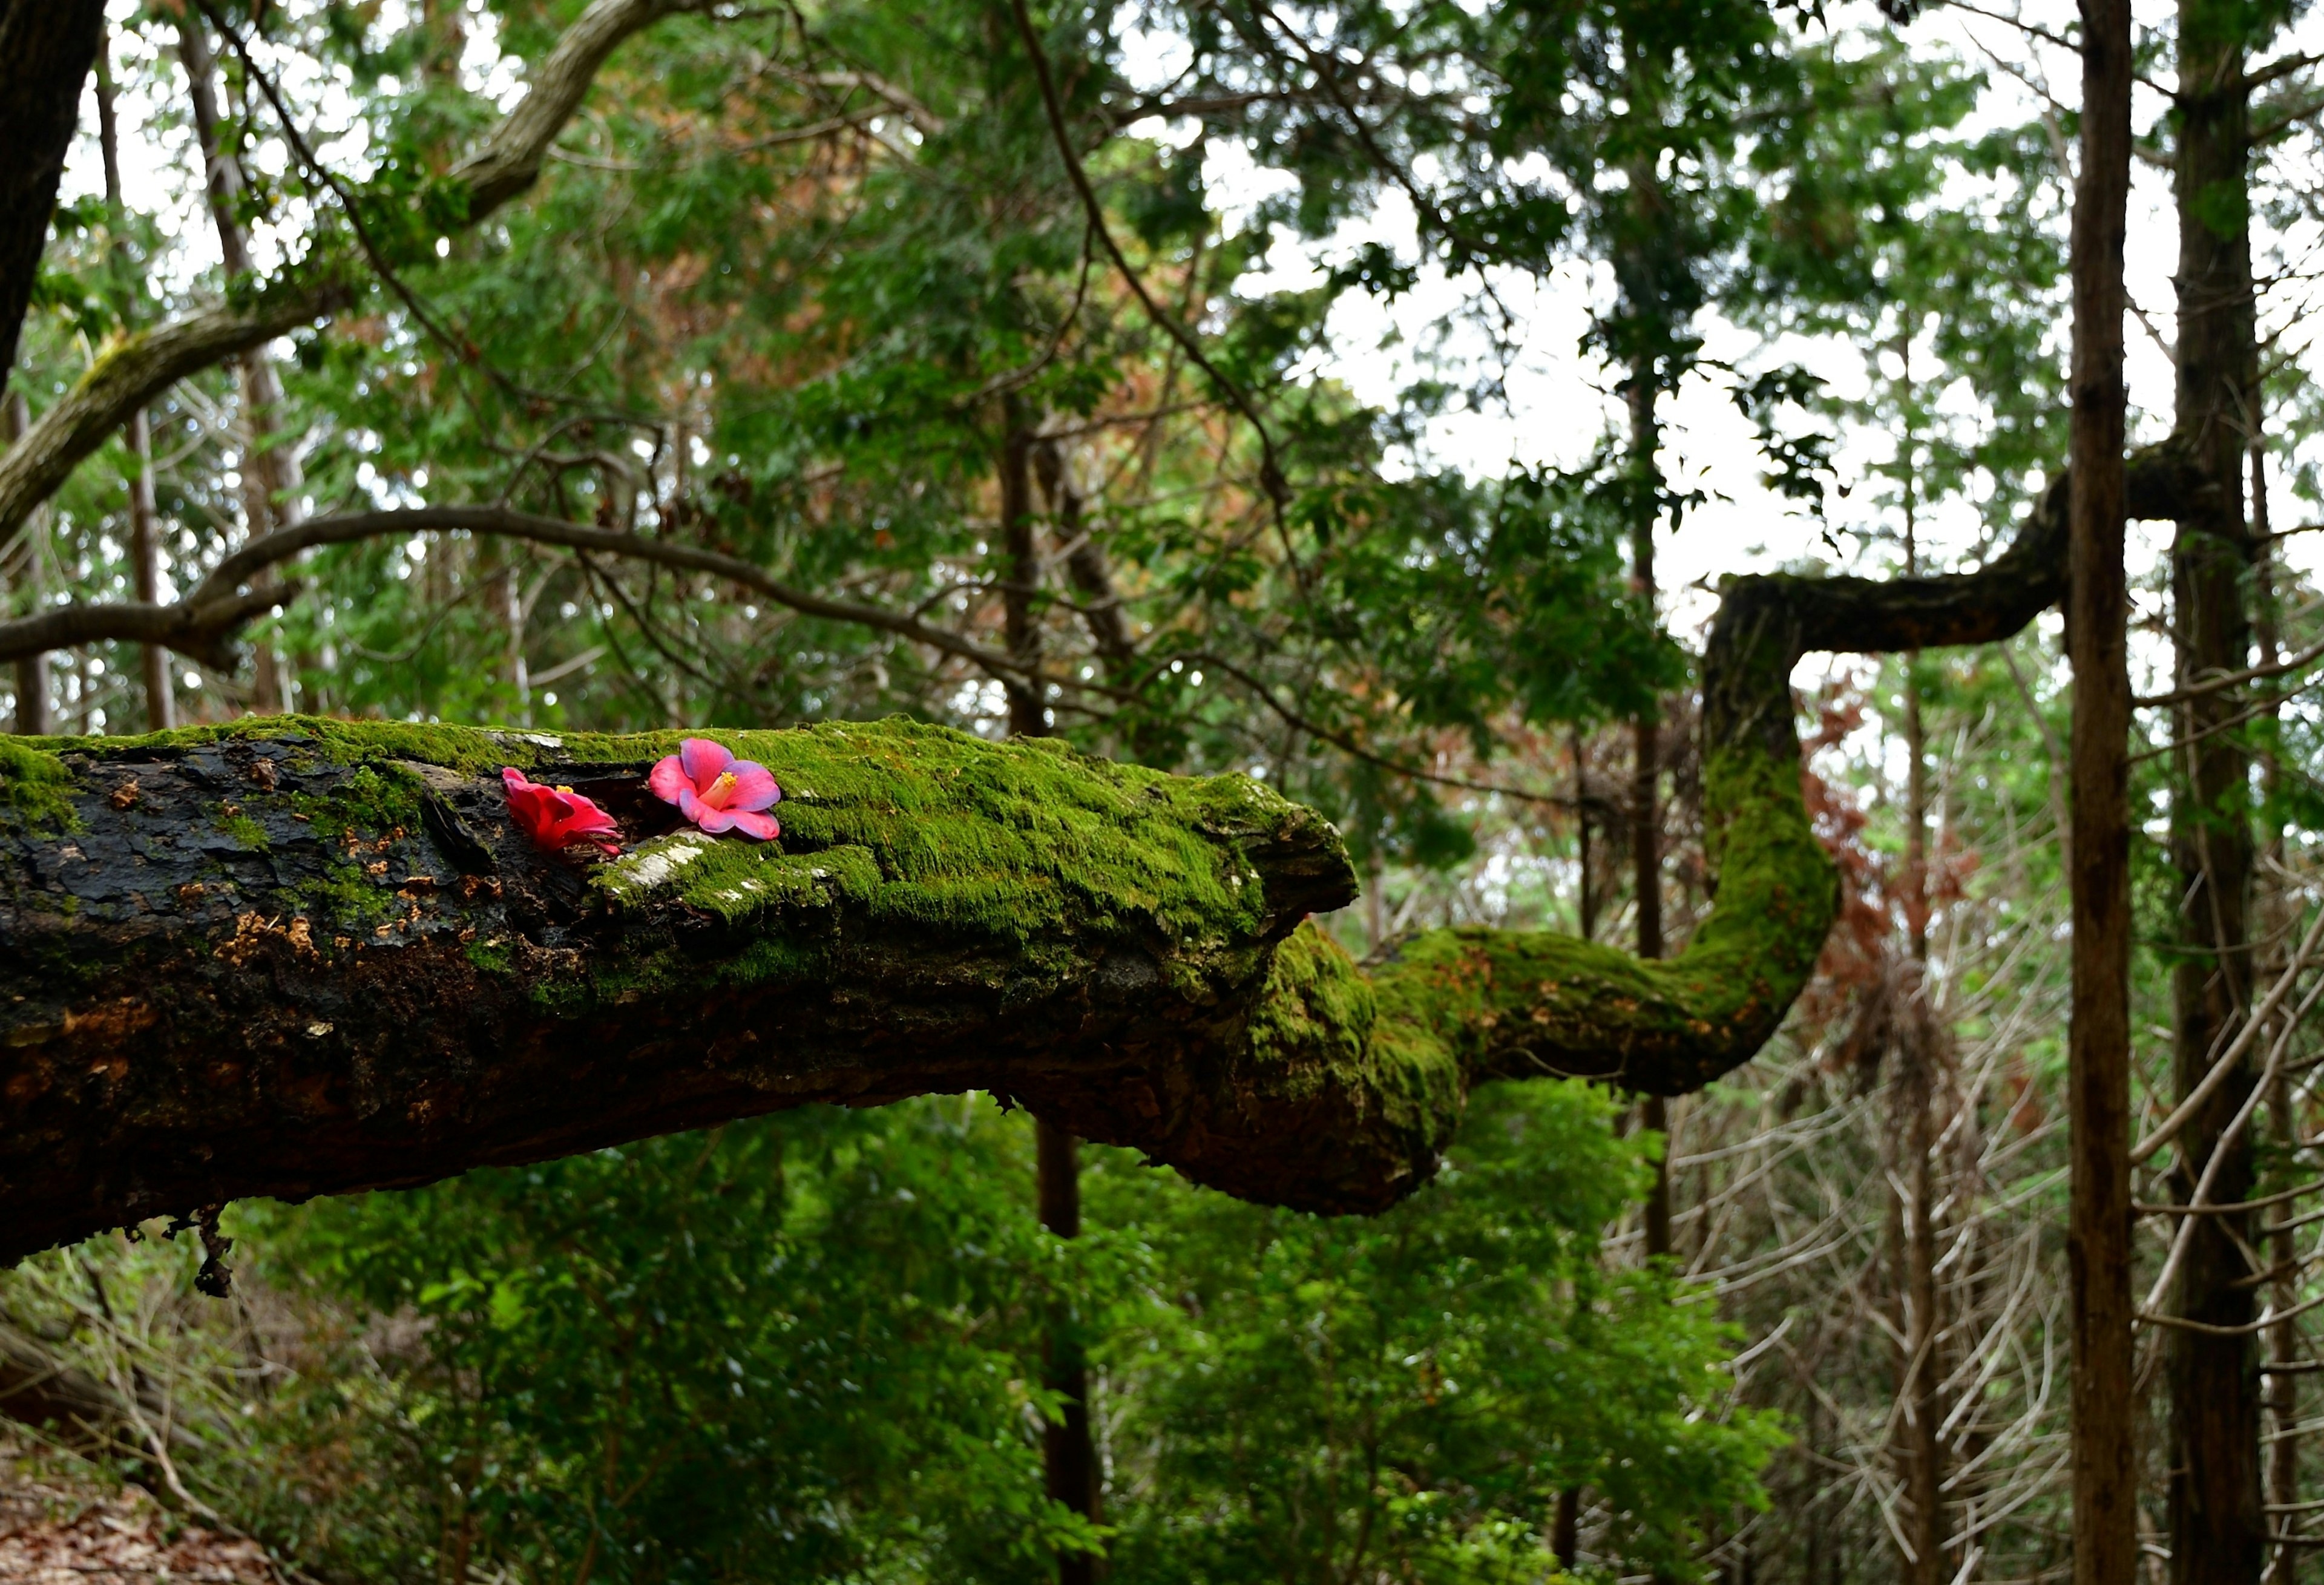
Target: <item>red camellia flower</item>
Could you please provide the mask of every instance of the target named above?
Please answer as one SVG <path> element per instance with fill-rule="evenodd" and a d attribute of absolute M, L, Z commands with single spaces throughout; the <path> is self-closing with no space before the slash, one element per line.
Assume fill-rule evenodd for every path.
<path fill-rule="evenodd" d="M 613 817 L 588 797 L 576 794 L 569 787 L 552 787 L 529 780 L 518 769 L 503 767 L 503 775 L 512 816 L 540 847 L 556 850 L 576 843 L 588 843 L 611 856 L 621 852 L 618 827 Z"/>
<path fill-rule="evenodd" d="M 650 789 L 708 834 L 736 830 L 759 840 L 773 839 L 781 834 L 777 820 L 761 812 L 780 800 L 781 793 L 770 771 L 755 762 L 739 760 L 725 747 L 708 740 L 688 738 L 682 741 L 680 753 L 661 759 L 648 776 Z"/>

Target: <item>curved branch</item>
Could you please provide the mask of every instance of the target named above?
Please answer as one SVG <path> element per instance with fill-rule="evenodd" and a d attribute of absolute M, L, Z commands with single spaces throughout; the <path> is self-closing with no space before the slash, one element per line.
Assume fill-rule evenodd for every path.
<path fill-rule="evenodd" d="M 798 613 L 889 632 L 976 665 L 995 675 L 1032 676 L 1026 665 L 1003 652 L 911 616 L 866 603 L 821 596 L 779 580 L 752 562 L 690 545 L 590 527 L 493 505 L 403 509 L 315 518 L 254 540 L 226 558 L 182 602 L 168 606 L 111 603 L 59 607 L 35 616 L 0 622 L 0 661 L 75 644 L 103 640 L 161 643 L 217 666 L 239 629 L 285 595 L 279 586 L 270 594 L 250 587 L 263 574 L 309 549 L 324 546 L 456 530 L 622 557 L 722 577 Z"/>
<path fill-rule="evenodd" d="M 533 185 L 553 141 L 577 109 L 606 59 L 627 37 L 670 15 L 704 10 L 708 0 L 598 0 L 562 36 L 534 74 L 527 96 L 451 173 L 452 180 L 466 186 L 470 195 L 468 220 L 473 224 Z"/>
<path fill-rule="evenodd" d="M 130 417 L 182 379 L 243 354 L 346 305 L 353 293 L 340 280 L 293 281 L 252 302 L 231 302 L 203 309 L 111 344 L 78 382 L 0 457 L 0 539 L 13 532 L 34 509 L 61 486 L 79 463 L 104 444 Z"/>
<path fill-rule="evenodd" d="M 623 557 L 723 577 L 801 614 L 858 625 L 903 637 L 1000 674 L 1023 675 L 1028 668 L 1004 653 L 918 619 L 868 604 L 818 595 L 779 580 L 752 562 L 683 543 L 581 525 L 493 505 L 407 509 L 318 518 L 254 541 L 222 563 L 189 598 L 196 603 L 223 599 L 265 570 L 309 548 L 415 532 L 459 530 Z M 0 659 L 8 655 L 9 624 L 0 623 Z"/>
<path fill-rule="evenodd" d="M 346 306 L 355 295 L 350 263 L 333 249 L 318 246 L 257 295 L 198 309 L 112 346 L 0 459 L 0 538 L 12 532 L 134 412 L 153 401 L 176 382 Z M 572 115 L 604 61 L 622 40 L 671 14 L 700 8 L 701 0 L 597 0 L 565 33 L 540 67 L 526 97 L 449 175 L 468 189 L 466 222 L 472 226 L 533 184 L 552 139 Z"/>
<path fill-rule="evenodd" d="M 0 740 L 0 1260 L 128 1220 L 255 1193 L 290 1197 L 413 1184 L 482 1164 L 521 1162 L 818 1100 L 860 1104 L 974 1087 L 1015 1098 L 1082 1138 L 1130 1146 L 1238 1196 L 1334 1212 L 1379 1210 L 1426 1180 L 1477 1083 L 1565 1074 L 1665 1093 L 1697 1088 L 1750 1058 L 1775 1031 L 1813 967 L 1838 904 L 1838 876 L 1806 814 L 1788 674 L 1806 650 L 1931 647 L 2004 638 L 2056 596 L 2064 485 L 2048 492 L 2009 550 L 1975 575 L 1899 581 L 1766 576 L 1729 584 L 1703 664 L 1706 844 L 1717 902 L 1683 954 L 1655 963 L 1551 933 L 1452 928 L 1414 936 L 1367 972 L 1303 918 L 1353 899 L 1346 851 L 1323 820 L 1246 778 L 1187 779 L 1081 759 L 1048 739 L 1001 744 L 902 722 L 721 736 L 785 787 L 779 843 L 719 841 L 686 827 L 642 784 L 677 734 L 614 739 L 304 719 L 257 720 L 139 739 Z M 506 762 L 578 788 L 616 816 L 633 851 L 603 865 L 541 854 L 512 827 L 494 770 Z M 2138 511 L 2170 510 L 2189 479 L 2167 453 L 2133 468 Z M 554 524 L 564 543 L 630 538 Z M 244 558 L 208 598 L 263 562 Z"/>

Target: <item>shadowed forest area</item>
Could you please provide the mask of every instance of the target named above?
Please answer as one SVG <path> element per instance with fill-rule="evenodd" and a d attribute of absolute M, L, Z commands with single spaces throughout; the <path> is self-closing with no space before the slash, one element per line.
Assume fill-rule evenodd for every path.
<path fill-rule="evenodd" d="M 0 0 L 0 1571 L 34 1579 L 612 1585 L 697 1581 L 1769 1585 L 2291 1585 L 2324 1569 L 2324 854 L 2323 390 L 2310 376 L 2324 211 L 2324 40 L 2292 0 L 2067 5 L 929 0 Z M 703 799 L 770 773 L 762 844 L 664 791 L 662 759 L 716 740 Z M 604 823 L 561 852 L 510 811 L 569 780 Z"/>

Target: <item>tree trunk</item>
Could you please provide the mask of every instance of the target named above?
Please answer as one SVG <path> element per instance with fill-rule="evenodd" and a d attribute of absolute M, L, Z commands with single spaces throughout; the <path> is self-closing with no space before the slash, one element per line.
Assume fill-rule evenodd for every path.
<path fill-rule="evenodd" d="M 2181 92 L 2176 188 L 2180 234 L 2177 432 L 2210 485 L 2179 520 L 2172 559 L 2177 677 L 2183 684 L 2248 666 L 2251 634 L 2246 603 L 2252 557 L 2241 489 L 2246 438 L 2258 396 L 2253 286 L 2246 213 L 2248 124 L 2244 9 L 2220 0 L 2181 0 L 2178 44 Z M 2248 910 L 2254 855 L 2247 755 L 2231 729 L 2244 703 L 2238 691 L 2215 691 L 2181 706 L 2172 826 L 2183 952 L 2172 968 L 2174 1084 L 2181 1101 L 2195 1090 L 2240 1027 L 2250 1003 Z M 2172 1329 L 2164 1340 L 2171 1392 L 2169 1498 L 2172 1585 L 2255 1585 L 2267 1554 L 2261 1484 L 2261 1384 L 2254 1337 Z M 2255 1315 L 2248 1214 L 2195 1217 L 2172 1301 L 2175 1313 L 2211 1328 L 2246 1329 Z M 2188 1199 L 2255 1083 L 2247 1063 L 2214 1092 L 2179 1135 L 2171 1179 L 2174 1198 Z M 2252 1130 L 2241 1130 L 2218 1165 L 2209 1197 L 2222 1205 L 2247 1198 L 2255 1177 Z"/>
<path fill-rule="evenodd" d="M 44 736 L 52 733 L 51 661 L 45 650 L 21 656 L 15 661 L 15 705 L 14 730 L 18 735 Z M 45 507 L 28 518 L 23 549 L 23 579 L 32 591 L 31 598 L 19 604 L 36 608 L 42 588 L 41 553 L 35 542 L 47 531 Z M 20 391 L 0 395 L 0 449 L 14 445 L 29 428 L 27 404 Z"/>
<path fill-rule="evenodd" d="M 2266 1585 L 2293 1585 L 2301 1549 L 2282 1540 L 2298 1527 L 2290 1507 L 2299 1501 L 2301 1445 L 2300 1385 L 2303 1373 L 2292 1368 L 2301 1351 L 2300 1303 L 2302 1276 L 2291 1210 L 2274 1211 L 2266 1249 L 2274 1276 L 2271 1286 L 2278 1321 L 2265 1331 L 2269 1362 L 2275 1369 L 2264 1381 L 2265 1452 L 2262 1514 L 2274 1508 L 2278 1517 L 2268 1523 L 2267 1562 L 2261 1577 Z M 2272 666 L 2282 658 L 2278 630 L 2278 590 L 2272 548 L 2264 429 L 2257 408 L 2247 447 L 2250 466 L 2249 519 L 2254 549 L 2256 665 Z M 2284 874 L 2283 830 L 2274 813 L 2281 792 L 2281 767 L 2269 736 L 2262 734 L 2261 790 L 2267 813 L 2259 835 L 2264 861 L 2259 872 L 2271 876 Z M 2266 1100 L 2280 1163 L 2296 1162 L 2296 1123 L 2289 1079 L 2279 1071 Z M 2253 898 L 2259 940 L 2282 943 L 2284 920 L 2282 893 L 2273 886 Z M 2280 945 L 2256 968 L 2254 980 L 2280 976 L 2287 954 Z M 2271 724 L 2279 714 L 2272 707 L 2262 715 Z"/>
<path fill-rule="evenodd" d="M 2135 1585 L 2138 1555 L 2129 1154 L 2129 895 L 2126 736 L 2130 713 L 2126 647 L 2123 264 L 2131 137 L 2132 39 L 2128 0 L 2085 0 L 2080 172 L 2072 223 L 2073 330 L 2069 647 L 2073 674 L 2072 979 L 2070 1061 L 2072 1489 L 2074 1585 Z"/>
<path fill-rule="evenodd" d="M 1052 1300 L 1044 1339 L 1044 1364 L 1047 1386 L 1062 1397 L 1062 1417 L 1045 1425 L 1045 1470 L 1048 1497 L 1095 1523 L 1102 1521 L 1102 1470 L 1096 1456 L 1090 1419 L 1085 1343 L 1074 1306 L 1063 1296 Z M 1078 1238 L 1081 1216 L 1075 1137 L 1061 1127 L 1036 1120 L 1039 1214 L 1045 1229 L 1063 1239 Z M 1057 1571 L 1059 1585 L 1093 1585 L 1102 1572 L 1102 1559 L 1086 1553 L 1060 1553 Z"/>
<path fill-rule="evenodd" d="M 1904 1168 L 1897 1242 L 1904 1340 L 1897 1392 L 1903 1409 L 1897 1429 L 1908 1516 L 1904 1579 L 1912 1585 L 1940 1585 L 1950 1574 L 1943 1556 L 1945 1452 L 1941 1433 L 1945 1368 L 1935 1208 L 1939 1038 L 1928 997 L 1929 926 L 1926 749 L 1917 670 L 1920 650 L 1904 652 L 1904 703 L 1907 756 L 1905 846 L 1903 897 L 1909 954 L 1896 1027 L 1895 1094 L 1902 1125 L 1896 1135 Z M 1910 427 L 1904 437 L 1904 548 L 1906 576 L 1917 576 L 1917 504 Z M 1910 332 L 1899 337 L 1908 410 L 1910 398 Z"/>
<path fill-rule="evenodd" d="M 248 438 L 241 479 L 247 532 L 253 539 L 299 521 L 298 493 L 303 483 L 295 452 L 278 443 L 277 429 L 284 398 L 279 377 L 263 342 L 242 354 L 239 382 Z M 179 19 L 181 62 L 188 77 L 198 143 L 205 161 L 207 199 L 219 238 L 228 280 L 250 274 L 253 268 L 239 209 L 247 184 L 237 158 L 224 144 L 217 88 L 217 72 L 200 14 L 188 9 Z M 281 663 L 271 634 L 255 648 L 252 704 L 259 714 L 275 714 L 287 703 Z"/>
<path fill-rule="evenodd" d="M 0 166 L 0 388 L 12 370 L 22 328 L 44 250 L 64 163 L 78 124 L 81 94 L 97 49 L 105 10 L 103 0 L 0 0 L 0 145 L 9 155 Z"/>
<path fill-rule="evenodd" d="M 125 427 L 133 469 L 127 485 L 131 527 L 130 553 L 133 591 L 139 603 L 159 604 L 160 553 L 156 526 L 150 421 L 147 410 L 141 406 L 132 412 Z M 97 97 L 108 216 L 113 228 L 112 263 L 126 278 L 137 267 L 125 248 L 126 214 L 119 166 L 116 93 L 109 61 L 110 41 L 102 43 L 96 59 Z M 176 724 L 170 654 L 162 645 L 149 643 L 140 646 L 148 731 L 168 731 Z M 134 324 L 134 308 L 124 307 L 124 325 Z"/>
<path fill-rule="evenodd" d="M 1044 1426 L 1046 1488 L 1050 1497 L 1096 1523 L 1100 1477 L 1090 1427 L 1085 1349 L 1070 1296 L 1054 1295 L 1046 1316 L 1043 1353 L 1046 1384 L 1062 1401 L 1061 1418 Z M 1032 500 L 1032 466 L 1036 444 L 1016 397 L 1004 399 L 1004 432 L 1000 470 L 1001 519 L 1006 568 L 1002 591 L 1006 643 L 1012 659 L 1037 669 L 1043 647 L 1040 616 L 1036 601 L 1041 580 L 1041 559 Z M 1041 1224 L 1056 1237 L 1071 1239 L 1079 1236 L 1080 1204 L 1076 1138 L 1057 1123 L 1037 1116 L 1037 1196 Z M 1047 738 L 1051 731 L 1045 703 L 1033 684 L 1013 677 L 1005 682 L 1011 738 Z M 1091 1585 L 1097 1576 L 1097 1560 L 1084 1552 L 1058 1554 L 1058 1585 Z"/>
<path fill-rule="evenodd" d="M 1654 961 L 1664 955 L 1661 908 L 1661 813 L 1659 802 L 1659 710 L 1651 703 L 1633 720 L 1634 767 L 1631 817 L 1637 957 Z M 1634 359 L 1626 392 L 1630 419 L 1630 466 L 1637 496 L 1632 533 L 1633 587 L 1651 613 L 1656 595 L 1654 533 L 1659 511 L 1660 479 L 1656 458 L 1659 438 L 1654 371 L 1648 360 Z M 1668 1162 L 1669 1112 L 1664 1097 L 1654 1094 L 1643 1101 L 1641 1125 L 1663 1138 L 1644 1204 L 1644 1248 L 1649 1258 L 1672 1256 L 1672 1204 Z"/>
<path fill-rule="evenodd" d="M 1571 1574 L 1580 1568 L 1579 1544 L 1582 1490 L 1575 1486 L 1560 1489 L 1556 1498 L 1551 1537 L 1551 1548 L 1555 1566 Z"/>

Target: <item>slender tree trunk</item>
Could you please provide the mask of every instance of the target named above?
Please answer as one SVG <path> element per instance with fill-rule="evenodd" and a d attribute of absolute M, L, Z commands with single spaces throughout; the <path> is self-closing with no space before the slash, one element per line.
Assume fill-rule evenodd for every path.
<path fill-rule="evenodd" d="M 1582 1491 L 1577 1486 L 1561 1489 L 1557 1497 L 1553 1523 L 1551 1547 L 1555 1564 L 1561 1571 L 1572 1571 L 1579 1567 L 1579 1533 Z"/>
<path fill-rule="evenodd" d="M 242 490 L 248 532 L 254 539 L 300 521 L 298 493 L 304 483 L 295 452 L 275 441 L 284 393 L 272 360 L 261 346 L 240 359 L 240 385 L 248 437 Z M 208 202 L 220 241 L 223 260 L 228 278 L 249 273 L 253 266 L 237 207 L 247 185 L 238 160 L 224 144 L 215 62 L 199 13 L 189 7 L 179 19 L 181 62 L 188 76 L 198 142 L 206 163 Z M 254 646 L 254 708 L 263 714 L 279 712 L 286 703 L 281 664 L 271 635 Z"/>
<path fill-rule="evenodd" d="M 1905 1407 L 1901 1424 L 1913 1556 L 1904 1576 L 1915 1585 L 1940 1585 L 1950 1573 L 1945 1563 L 1945 1317 L 1938 1263 L 1936 1141 L 1938 1138 L 1938 1031 L 1929 996 L 1929 744 L 1920 712 L 1920 650 L 1910 649 L 1904 657 L 1904 742 L 1905 745 L 1904 850 L 1905 939 L 1912 956 L 1901 1016 L 1896 1091 L 1904 1115 L 1904 1280 L 1905 1366 L 1896 1388 Z M 1904 575 L 1920 577 L 1920 504 L 1910 452 L 1914 433 L 1907 425 L 1904 476 Z M 1913 338 L 1908 329 L 1901 339 L 1906 401 L 1913 384 Z"/>
<path fill-rule="evenodd" d="M 1936 1200 L 1936 1041 L 1925 977 L 1929 941 L 1925 742 L 1915 650 L 1906 650 L 1904 695 L 1907 758 L 1904 905 L 1911 961 L 1897 1016 L 1895 1103 L 1902 1127 L 1896 1131 L 1904 1168 L 1898 1230 L 1904 1346 L 1898 1396 L 1904 1408 L 1897 1429 L 1908 1514 L 1905 1536 L 1910 1547 L 1904 1577 L 1912 1585 L 1940 1585 L 1948 1576 L 1941 1548 L 1946 1532 L 1942 1497 L 1944 1473 L 1941 1288 L 1936 1269 L 1940 1244 L 1933 1221 Z M 1906 576 L 1917 576 L 1916 504 L 1909 465 L 1904 476 Z"/>
<path fill-rule="evenodd" d="M 1101 1517 L 1101 1478 L 1089 1417 L 1085 1347 L 1071 1304 L 1060 1303 L 1050 1314 L 1043 1348 L 1048 1386 L 1064 1398 L 1063 1417 L 1045 1428 L 1045 1459 L 1047 1495 L 1053 1499 L 1097 1523 Z M 1060 1239 L 1077 1238 L 1080 1225 L 1077 1146 L 1074 1136 L 1063 1129 L 1036 1120 L 1039 1207 L 1043 1226 Z M 1058 1585 L 1089 1585 L 1100 1576 L 1102 1561 L 1084 1553 L 1063 1553 L 1058 1558 Z"/>
<path fill-rule="evenodd" d="M 1572 733 L 1572 750 L 1574 769 L 1574 800 L 1578 870 L 1577 905 L 1578 934 L 1584 942 L 1596 940 L 1597 917 L 1592 856 L 1592 830 L 1588 804 L 1586 742 L 1578 725 Z"/>
<path fill-rule="evenodd" d="M 1632 835 L 1637 955 L 1656 960 L 1665 953 L 1661 909 L 1659 772 L 1658 751 L 1659 710 L 1650 703 L 1634 720 L 1634 777 L 1632 798 Z M 1638 494 L 1632 533 L 1633 576 L 1636 588 L 1650 608 L 1656 594 L 1654 539 L 1659 477 L 1655 461 L 1659 435 L 1653 369 L 1642 360 L 1633 364 L 1628 390 L 1633 481 Z M 1667 1144 L 1669 1122 L 1667 1101 L 1655 1094 L 1643 1101 L 1642 1125 L 1665 1137 L 1665 1149 L 1655 1164 L 1644 1212 L 1646 1251 L 1650 1258 L 1673 1254 L 1672 1210 Z"/>
<path fill-rule="evenodd" d="M 2244 7 L 2231 0 L 2182 0 L 2179 7 L 2180 140 L 2176 181 L 2181 242 L 2176 432 L 2209 484 L 2179 520 L 2172 559 L 2177 675 L 2182 684 L 2247 666 L 2251 637 L 2246 602 L 2252 555 L 2240 484 L 2257 394 L 2257 359 L 2247 222 L 2243 212 L 2249 145 Z M 2261 1390 L 2255 1339 L 2241 1332 L 2255 1317 L 2248 1214 L 2196 1217 L 2172 1300 L 2174 1313 L 2226 1334 L 2173 1328 L 2164 1339 L 2171 1391 L 2169 1497 L 2172 1585 L 2253 1585 L 2264 1566 L 2266 1545 L 2261 1488 Z M 2183 950 L 2172 970 L 2174 1083 L 2180 1100 L 2193 1092 L 2238 1030 L 2250 1000 L 2248 908 L 2254 853 L 2248 795 L 2249 757 L 2231 729 L 2243 700 L 2224 690 L 2191 699 L 2181 711 L 2171 837 Z M 2247 1064 L 2217 1089 L 2178 1137 L 2172 1197 L 2189 1197 L 2255 1082 Z M 2248 1197 L 2255 1175 L 2251 1131 L 2243 1130 L 2218 1165 L 2210 1199 L 2230 1204 Z"/>
<path fill-rule="evenodd" d="M 1000 473 L 1001 521 L 1006 566 L 1003 601 L 1006 648 L 1019 661 L 1038 662 L 1043 648 L 1039 614 L 1034 602 L 1041 579 L 1041 561 L 1032 496 L 1037 438 L 1013 397 L 1004 403 L 1004 433 Z M 1099 1476 L 1088 1412 L 1085 1350 L 1070 1301 L 1054 1301 L 1045 1326 L 1044 1358 L 1047 1387 L 1064 1399 L 1063 1417 L 1045 1428 L 1046 1490 L 1053 1499 L 1096 1522 L 1099 1513 Z M 1042 1224 L 1059 1238 L 1076 1238 L 1080 1224 L 1077 1150 L 1074 1135 L 1037 1117 L 1037 1193 Z M 1051 725 L 1038 686 L 1013 679 L 1005 684 L 1011 736 L 1049 736 Z M 1088 1585 L 1098 1577 L 1098 1561 L 1084 1553 L 1059 1554 L 1058 1585 Z"/>
<path fill-rule="evenodd" d="M 2300 1372 L 2288 1368 L 2299 1356 L 2301 1276 L 2289 1209 L 2272 1213 L 2276 1227 L 2268 1239 L 2267 1256 L 2276 1275 L 2271 1289 L 2280 1320 L 2265 1332 L 2269 1363 L 2277 1369 L 2264 1381 L 2264 1425 L 2273 1433 L 2265 1442 L 2263 1521 L 2269 1507 L 2282 1508 L 2299 1500 L 2301 1436 L 2292 1429 L 2300 1424 Z M 2275 576 L 2273 562 L 2264 434 L 2256 408 L 2249 446 L 2249 512 L 2254 548 L 2256 665 L 2273 665 L 2280 658 Z M 2262 748 L 2261 785 L 2266 806 L 2261 834 L 2265 862 L 2260 872 L 2270 877 L 2282 874 L 2284 858 L 2282 828 L 2273 814 L 2280 788 L 2280 764 L 2273 750 Z M 2290 1081 L 2279 1072 L 2266 1101 L 2281 1160 L 2292 1161 L 2295 1137 Z M 2272 1538 L 2294 1527 L 2293 1516 L 2281 1512 L 2269 1527 L 2265 1585 L 2292 1585 L 2300 1552 Z M 2282 898 L 2272 884 L 2266 892 L 2255 891 L 2254 910 L 2262 940 L 2281 940 Z M 2273 952 L 2253 978 L 2274 978 L 2285 964 Z"/>
<path fill-rule="evenodd" d="M 2081 172 L 2072 221 L 2073 327 L 2068 625 L 2073 682 L 2072 978 L 2069 1089 L 2071 1179 L 2068 1239 L 2071 1319 L 2071 1411 L 2074 1585 L 2135 1585 L 2138 1557 L 2129 1148 L 2129 889 L 2126 736 L 2130 713 L 2126 651 L 2124 312 L 2123 267 L 2131 140 L 2132 39 L 2128 0 L 2084 0 Z"/>
<path fill-rule="evenodd" d="M 160 601 L 158 537 L 156 524 L 150 428 L 146 412 L 142 408 L 132 417 L 127 432 L 135 471 L 130 482 L 131 558 L 136 599 L 152 604 Z M 171 661 L 169 650 L 159 643 L 140 646 L 149 731 L 168 731 L 176 725 Z"/>
<path fill-rule="evenodd" d="M 128 484 L 132 584 L 136 600 L 148 604 L 159 603 L 159 548 L 156 527 L 150 423 L 146 410 L 141 407 L 132 414 L 125 429 L 134 468 Z M 119 165 L 116 89 L 110 66 L 110 42 L 102 41 L 96 60 L 97 99 L 107 209 L 114 230 L 113 262 L 129 288 L 128 273 L 134 268 L 123 242 L 126 214 Z M 140 645 L 148 730 L 165 731 L 176 725 L 169 651 L 159 644 Z M 125 292 L 124 319 L 134 325 L 136 294 L 133 287 Z"/>
<path fill-rule="evenodd" d="M 15 663 L 15 706 L 14 728 L 18 735 L 49 735 L 54 729 L 51 705 L 51 677 L 49 654 L 42 652 L 21 658 Z M 23 579 L 37 603 L 42 587 L 40 540 L 47 530 L 47 510 L 44 506 L 33 511 L 23 529 Z M 29 427 L 27 406 L 21 392 L 10 392 L 0 398 L 0 446 L 13 446 Z"/>

